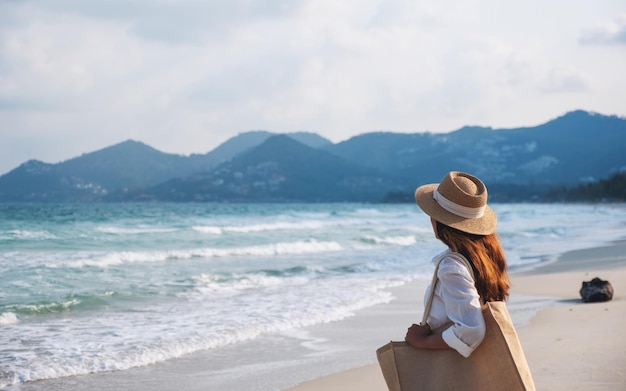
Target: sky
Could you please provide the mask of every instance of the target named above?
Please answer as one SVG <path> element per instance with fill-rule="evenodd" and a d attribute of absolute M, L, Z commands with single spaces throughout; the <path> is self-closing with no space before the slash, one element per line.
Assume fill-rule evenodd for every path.
<path fill-rule="evenodd" d="M 0 176 L 32 158 L 53 164 L 133 138 L 164 152 L 180 154 L 206 153 L 237 134 L 253 130 L 285 133 L 307 130 L 339 143 L 359 134 L 376 131 L 408 133 L 453 131 L 467 125 L 508 128 L 538 125 L 577 109 L 624 117 L 626 113 L 626 11 L 625 1 L 551 0 L 502 1 L 458 0 L 230 0 L 226 1 L 204 0 L 0 0 Z"/>

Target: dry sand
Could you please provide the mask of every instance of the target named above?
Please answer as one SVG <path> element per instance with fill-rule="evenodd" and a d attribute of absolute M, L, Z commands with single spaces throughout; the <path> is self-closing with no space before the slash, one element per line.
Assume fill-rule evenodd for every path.
<path fill-rule="evenodd" d="M 558 261 L 530 271 L 511 275 L 511 294 L 558 297 L 557 305 L 540 311 L 529 324 L 519 328 L 518 332 L 538 390 L 564 391 L 581 390 L 607 391 L 626 390 L 626 339 L 620 335 L 626 323 L 626 242 L 620 242 L 613 245 L 565 253 Z M 289 389 L 291 391 L 326 391 L 340 390 L 381 391 L 387 389 L 377 364 L 359 368 L 320 378 Z M 583 281 L 588 281 L 597 276 L 612 283 L 615 293 L 612 301 L 601 303 L 582 303 L 579 292 Z"/>

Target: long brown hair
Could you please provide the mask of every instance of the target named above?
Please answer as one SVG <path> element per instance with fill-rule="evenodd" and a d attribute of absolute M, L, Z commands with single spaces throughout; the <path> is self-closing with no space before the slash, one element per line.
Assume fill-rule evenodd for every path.
<path fill-rule="evenodd" d="M 474 270 L 475 280 L 475 285 L 479 294 L 484 301 L 497 301 L 504 300 L 508 297 L 509 287 L 509 283 L 504 254 L 496 234 L 484 235 L 476 235 L 467 233 L 453 228 L 436 221 L 436 230 L 439 239 L 453 251 L 461 254 L 469 260 Z"/>

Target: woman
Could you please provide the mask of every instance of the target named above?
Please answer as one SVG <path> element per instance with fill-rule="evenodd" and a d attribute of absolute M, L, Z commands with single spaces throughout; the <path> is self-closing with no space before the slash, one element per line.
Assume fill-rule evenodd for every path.
<path fill-rule="evenodd" d="M 485 334 L 485 324 L 481 309 L 481 302 L 505 300 L 508 296 L 509 286 L 505 260 L 501 246 L 495 232 L 497 220 L 494 212 L 487 204 L 487 190 L 482 181 L 474 176 L 459 172 L 449 172 L 440 183 L 421 186 L 415 191 L 415 199 L 419 207 L 430 217 L 435 236 L 448 246 L 448 250 L 434 258 L 433 262 L 441 260 L 437 274 L 438 280 L 434 288 L 435 292 L 427 323 L 423 325 L 411 325 L 404 340 L 415 348 L 426 349 L 453 349 L 465 357 L 469 357 L 482 341 Z M 469 271 L 465 264 L 450 255 L 450 251 L 461 254 L 471 263 L 473 271 Z M 444 328 L 449 325 L 442 333 L 432 331 L 438 328 Z"/>

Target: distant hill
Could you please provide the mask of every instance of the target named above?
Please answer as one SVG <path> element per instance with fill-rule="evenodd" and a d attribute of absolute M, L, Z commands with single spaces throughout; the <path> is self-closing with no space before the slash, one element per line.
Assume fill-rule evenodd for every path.
<path fill-rule="evenodd" d="M 37 161 L 29 161 L 0 178 L 0 201 L 92 201 L 99 200 L 108 193 L 117 189 L 143 187 L 155 184 L 180 175 L 189 175 L 194 172 L 207 168 L 200 156 L 189 158 L 179 155 L 163 153 L 140 142 L 130 140 L 56 164 L 48 164 Z"/>
<path fill-rule="evenodd" d="M 333 201 L 369 201 L 382 198 L 391 185 L 380 171 L 351 163 L 328 152 L 305 145 L 285 135 L 276 135 L 268 138 L 260 145 L 247 151 L 220 165 L 210 172 L 172 180 L 144 190 L 113 195 L 115 199 L 134 200 L 184 201 L 259 201 L 280 202 L 303 201 L 310 202 Z"/>
<path fill-rule="evenodd" d="M 626 170 L 626 119 L 581 111 L 574 111 L 535 127 L 498 130 L 486 127 L 465 127 L 446 134 L 376 132 L 362 134 L 336 144 L 316 134 L 303 132 L 284 134 L 256 131 L 239 134 L 207 153 L 187 156 L 164 153 L 140 142 L 130 140 L 56 164 L 30 160 L 0 178 L 0 202 L 19 201 L 88 202 L 97 201 L 244 201 L 267 202 L 301 201 L 305 202 L 334 201 L 400 202 L 412 199 L 412 191 L 420 184 L 439 181 L 449 170 L 467 171 L 479 176 L 487 183 L 493 201 L 540 200 L 553 189 L 568 189 L 595 183 Z"/>
<path fill-rule="evenodd" d="M 55 164 L 49 164 L 35 160 L 29 161 L 0 177 L 0 202 L 14 201 L 77 202 L 86 202 L 102 200 L 112 193 L 153 186 L 174 178 L 188 176 L 195 173 L 209 171 L 219 163 L 228 160 L 242 152 L 259 145 L 274 134 L 267 132 L 247 132 L 229 140 L 214 150 L 206 154 L 196 154 L 189 156 L 163 153 L 141 142 L 130 140 L 93 152 Z M 319 136 L 302 132 L 289 135 L 316 146 L 323 145 L 331 142 Z"/>
<path fill-rule="evenodd" d="M 210 168 L 200 155 L 195 155 L 191 158 L 180 155 L 163 153 L 140 142 L 129 140 L 61 163 L 54 168 L 66 175 L 76 178 L 84 178 L 90 182 L 97 183 L 105 188 L 141 187 L 161 182 L 182 174 L 187 175 L 194 172 Z"/>
<path fill-rule="evenodd" d="M 623 151 L 626 144 L 626 120 L 615 116 L 606 116 L 579 111 L 575 111 L 537 127 L 499 130 L 479 127 L 465 127 L 447 134 L 422 133 L 418 134 L 372 133 L 360 135 L 341 143 L 324 148 L 348 160 L 373 167 L 377 167 L 401 177 L 406 181 L 416 183 L 440 180 L 447 171 L 456 170 L 471 172 L 491 183 L 545 187 L 561 185 L 573 186 L 583 181 L 596 181 L 626 168 L 626 155 Z"/>
<path fill-rule="evenodd" d="M 552 190 L 543 198 L 548 201 L 571 202 L 626 202 L 626 172 L 622 172 L 597 182 L 590 183 L 572 188 L 561 187 Z"/>
<path fill-rule="evenodd" d="M 215 164 L 224 162 L 248 150 L 260 145 L 269 138 L 278 134 L 265 131 L 252 131 L 239 134 L 223 143 L 205 155 Z M 331 141 L 316 134 L 305 132 L 288 133 L 289 137 L 305 145 L 315 148 L 331 145 Z"/>

